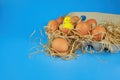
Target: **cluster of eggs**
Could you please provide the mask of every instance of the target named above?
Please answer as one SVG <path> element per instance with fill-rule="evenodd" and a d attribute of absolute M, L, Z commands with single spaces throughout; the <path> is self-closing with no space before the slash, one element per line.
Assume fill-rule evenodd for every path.
<path fill-rule="evenodd" d="M 83 35 L 87 35 L 89 34 L 93 36 L 93 40 L 97 41 L 101 41 L 103 38 L 104 40 L 105 34 L 104 35 L 100 33 L 106 33 L 106 28 L 105 30 L 104 26 L 98 25 L 96 20 L 95 19 L 91 19 L 85 20 L 86 17 L 85 16 L 77 17 L 79 16 L 74 16 L 72 17 L 71 18 L 71 22 L 73 26 L 73 29 L 76 29 L 79 34 Z M 65 28 L 64 29 L 61 25 L 63 24 L 65 17 L 60 17 L 55 20 L 53 20 L 49 21 L 48 26 L 48 30 L 49 34 L 50 34 L 56 31 L 57 30 L 59 30 L 66 34 L 68 34 L 70 30 L 71 29 Z M 63 53 L 64 52 L 68 51 L 69 47 L 69 45 L 70 45 L 66 39 L 60 38 L 55 38 L 52 43 L 52 48 L 59 52 Z"/>

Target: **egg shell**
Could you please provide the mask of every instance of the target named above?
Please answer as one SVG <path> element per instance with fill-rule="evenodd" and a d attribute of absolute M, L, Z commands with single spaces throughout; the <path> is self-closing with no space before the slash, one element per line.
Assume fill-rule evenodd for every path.
<path fill-rule="evenodd" d="M 57 30 L 59 26 L 57 22 L 58 21 L 52 20 L 48 23 L 48 31 L 53 32 Z"/>
<path fill-rule="evenodd" d="M 76 29 L 78 32 L 79 33 L 83 35 L 87 35 L 90 31 L 90 26 L 85 22 L 79 22 L 81 23 L 77 24 Z"/>
<path fill-rule="evenodd" d="M 70 30 L 67 28 L 63 28 L 63 27 L 62 23 L 59 27 L 59 30 L 66 34 L 69 34 Z"/>
<path fill-rule="evenodd" d="M 86 22 L 91 28 L 92 30 L 96 25 L 97 27 L 97 21 L 94 19 L 88 19 Z"/>
<path fill-rule="evenodd" d="M 63 23 L 64 17 L 60 16 L 62 17 L 60 17 L 56 20 L 59 25 Z"/>
<path fill-rule="evenodd" d="M 67 28 L 61 28 L 60 30 L 64 33 L 68 34 L 70 30 Z"/>
<path fill-rule="evenodd" d="M 97 21 L 94 19 L 88 19 L 86 22 L 90 25 L 94 24 L 97 25 Z"/>
<path fill-rule="evenodd" d="M 52 43 L 52 48 L 54 49 L 58 52 L 63 52 L 63 53 L 67 51 L 68 51 L 69 45 L 68 47 L 69 44 L 67 40 L 62 38 L 55 38 Z"/>
<path fill-rule="evenodd" d="M 73 16 L 71 19 L 73 24 L 77 23 L 80 19 L 78 16 Z"/>
<path fill-rule="evenodd" d="M 97 41 L 101 41 L 102 39 L 102 34 L 101 33 L 105 33 L 106 33 L 106 29 L 102 26 L 96 26 L 92 31 L 93 39 Z M 104 39 L 105 35 L 105 34 L 103 36 Z"/>

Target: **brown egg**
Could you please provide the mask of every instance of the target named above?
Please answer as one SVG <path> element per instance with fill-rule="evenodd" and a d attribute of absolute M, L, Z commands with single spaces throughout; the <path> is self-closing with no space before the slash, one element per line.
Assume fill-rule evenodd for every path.
<path fill-rule="evenodd" d="M 90 26 L 85 22 L 79 22 L 81 23 L 77 24 L 76 28 L 75 28 L 79 33 L 83 35 L 87 35 L 90 31 Z"/>
<path fill-rule="evenodd" d="M 48 32 L 53 32 L 57 30 L 59 26 L 57 22 L 55 20 L 51 20 L 48 24 Z"/>
<path fill-rule="evenodd" d="M 71 19 L 73 24 L 77 23 L 80 19 L 78 16 L 73 16 Z"/>
<path fill-rule="evenodd" d="M 63 26 L 61 24 L 59 27 L 60 31 L 61 31 L 66 34 L 67 34 L 71 31 L 67 28 L 63 28 Z"/>
<path fill-rule="evenodd" d="M 60 17 L 56 20 L 59 25 L 63 23 L 64 17 L 60 16 L 62 17 Z"/>
<path fill-rule="evenodd" d="M 96 26 L 92 31 L 93 39 L 97 41 L 100 41 L 105 38 L 105 34 L 102 33 L 106 33 L 106 29 L 102 26 Z"/>
<path fill-rule="evenodd" d="M 69 46 L 67 45 L 69 45 L 67 40 L 62 38 L 57 38 L 53 40 L 52 44 L 52 48 L 56 50 L 58 52 L 62 52 L 60 53 L 68 51 Z"/>
<path fill-rule="evenodd" d="M 70 31 L 68 28 L 61 28 L 60 30 L 64 33 L 68 34 Z"/>
<path fill-rule="evenodd" d="M 96 25 L 97 27 L 97 21 L 94 19 L 88 19 L 86 22 L 91 28 L 92 30 Z"/>

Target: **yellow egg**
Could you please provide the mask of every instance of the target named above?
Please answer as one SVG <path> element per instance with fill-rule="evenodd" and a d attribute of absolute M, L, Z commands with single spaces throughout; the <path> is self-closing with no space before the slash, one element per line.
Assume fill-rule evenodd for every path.
<path fill-rule="evenodd" d="M 75 28 L 78 32 L 79 33 L 83 35 L 87 35 L 90 31 L 90 26 L 85 22 L 81 22 L 75 26 L 77 27 Z"/>
<path fill-rule="evenodd" d="M 73 16 L 71 19 L 73 24 L 77 23 L 80 19 L 78 16 Z"/>
<path fill-rule="evenodd" d="M 64 17 L 60 16 L 62 17 L 60 17 L 56 20 L 59 25 L 63 23 Z"/>
<path fill-rule="evenodd" d="M 48 24 L 48 32 L 53 32 L 57 30 L 58 30 L 59 25 L 58 25 L 57 21 L 53 20 L 51 20 Z"/>
<path fill-rule="evenodd" d="M 60 38 L 55 38 L 52 43 L 52 48 L 56 50 L 56 52 L 64 53 L 64 52 L 68 51 L 69 45 L 68 41 L 66 39 Z"/>
<path fill-rule="evenodd" d="M 93 39 L 97 41 L 100 41 L 104 39 L 105 38 L 105 34 L 102 33 L 106 33 L 106 31 L 105 27 L 101 26 L 96 26 L 92 31 Z M 103 37 L 102 38 L 102 36 L 103 36 Z"/>

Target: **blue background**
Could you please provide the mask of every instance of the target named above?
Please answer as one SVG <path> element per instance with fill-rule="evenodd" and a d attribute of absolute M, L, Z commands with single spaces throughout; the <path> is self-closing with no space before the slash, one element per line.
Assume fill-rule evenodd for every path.
<path fill-rule="evenodd" d="M 54 58 L 51 57 L 43 53 L 42 54 L 34 55 L 32 59 L 27 56 L 31 53 L 30 48 L 33 46 L 29 38 L 30 32 L 31 34 L 34 29 L 42 29 L 44 25 L 46 25 L 49 20 L 54 19 L 55 19 L 60 16 L 68 14 L 70 12 L 100 12 L 116 14 L 120 14 L 120 0 L 42 0 L 0 0 L 0 80 L 120 80 L 120 55 L 118 54 L 112 54 L 105 53 L 100 55 L 94 54 L 95 55 L 86 54 L 75 59 L 74 60 L 66 61 Z M 101 59 L 106 60 L 106 62 L 101 62 Z"/>

